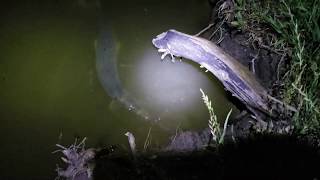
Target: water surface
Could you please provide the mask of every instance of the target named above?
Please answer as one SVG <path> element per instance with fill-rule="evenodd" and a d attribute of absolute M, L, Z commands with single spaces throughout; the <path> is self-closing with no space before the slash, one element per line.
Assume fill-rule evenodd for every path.
<path fill-rule="evenodd" d="M 174 130 L 178 127 L 185 130 L 190 129 L 200 129 L 207 126 L 208 113 L 201 99 L 200 88 L 204 89 L 210 96 L 219 117 L 224 118 L 230 108 L 220 84 L 209 74 L 204 72 L 195 64 L 180 62 L 160 61 L 160 56 L 157 51 L 152 45 L 151 40 L 158 34 L 171 28 L 194 34 L 206 25 L 210 10 L 206 0 L 162 1 L 164 0 L 119 1 L 96 2 L 82 0 L 64 2 L 66 1 L 9 1 L 1 5 L 0 53 L 0 118 L 1 122 L 0 137 L 2 158 L 0 162 L 0 179 L 20 178 L 29 179 L 52 179 L 55 174 L 55 164 L 60 162 L 57 155 L 50 154 L 55 150 L 54 143 L 71 144 L 75 137 L 88 137 L 88 146 L 105 146 L 113 144 L 120 146 L 127 147 L 126 131 L 132 132 L 136 137 L 138 148 L 142 148 L 145 139 L 151 125 L 132 113 L 108 96 L 97 77 L 95 65 L 95 42 L 98 36 L 97 22 L 98 10 L 102 6 L 103 11 L 107 11 L 115 40 L 115 45 L 118 49 L 117 59 L 119 76 L 123 86 L 139 103 L 142 107 L 160 119 L 160 123 L 166 128 Z M 151 132 L 152 138 L 152 145 L 156 147 L 165 144 L 171 134 L 154 125 Z"/>

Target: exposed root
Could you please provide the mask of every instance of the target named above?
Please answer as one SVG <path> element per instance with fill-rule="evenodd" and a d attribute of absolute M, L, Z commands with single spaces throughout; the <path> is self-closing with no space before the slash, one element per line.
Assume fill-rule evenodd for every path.
<path fill-rule="evenodd" d="M 62 161 L 66 163 L 68 168 L 64 169 L 63 169 L 59 167 L 58 166 L 56 170 L 59 176 L 55 179 L 62 179 L 73 180 L 80 179 L 91 180 L 92 178 L 92 174 L 94 166 L 91 162 L 94 158 L 96 153 L 95 149 L 91 148 L 89 149 L 85 149 L 85 144 L 86 138 L 84 138 L 81 142 L 77 144 L 77 138 L 74 143 L 68 147 L 63 146 L 59 144 L 55 145 L 60 148 L 52 153 L 62 152 L 64 156 L 65 157 L 61 157 Z"/>

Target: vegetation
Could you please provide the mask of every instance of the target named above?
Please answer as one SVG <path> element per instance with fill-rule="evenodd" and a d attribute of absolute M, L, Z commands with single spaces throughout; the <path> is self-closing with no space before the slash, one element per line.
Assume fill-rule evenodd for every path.
<path fill-rule="evenodd" d="M 319 26 L 320 18 L 320 0 L 286 0 L 276 1 L 268 0 L 264 1 L 256 0 L 235 0 L 234 2 L 226 1 L 221 4 L 219 10 L 219 15 L 223 18 L 223 22 L 227 22 L 231 26 L 240 29 L 248 35 L 248 45 L 258 48 L 268 49 L 282 57 L 278 65 L 278 70 L 277 74 L 278 82 L 276 82 L 280 91 L 279 97 L 283 99 L 288 104 L 294 105 L 300 111 L 293 116 L 293 121 L 296 131 L 300 134 L 319 135 L 320 129 L 320 104 L 319 100 L 320 90 L 319 80 L 320 70 L 320 30 Z"/>
<path fill-rule="evenodd" d="M 202 94 L 202 98 L 209 112 L 210 118 L 208 124 L 213 140 L 219 144 L 223 144 L 224 140 L 225 132 L 226 134 L 227 125 L 229 118 L 232 112 L 232 110 L 231 108 L 224 122 L 224 126 L 222 130 L 219 122 L 217 118 L 216 114 L 215 114 L 208 96 L 204 93 L 202 89 L 200 89 L 200 90 Z"/>

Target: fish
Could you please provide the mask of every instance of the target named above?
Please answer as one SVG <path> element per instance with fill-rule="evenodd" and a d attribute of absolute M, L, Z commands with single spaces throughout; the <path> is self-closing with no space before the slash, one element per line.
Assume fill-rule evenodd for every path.
<path fill-rule="evenodd" d="M 115 38 L 112 30 L 112 26 L 106 21 L 101 18 L 98 27 L 99 31 L 98 32 L 98 37 L 95 43 L 96 67 L 97 75 L 100 82 L 103 88 L 108 95 L 114 100 L 118 102 L 130 111 L 134 113 L 145 120 L 150 120 L 151 118 L 148 112 L 140 106 L 136 99 L 133 97 L 124 89 L 120 79 L 117 64 L 117 59 L 118 49 L 115 42 Z"/>

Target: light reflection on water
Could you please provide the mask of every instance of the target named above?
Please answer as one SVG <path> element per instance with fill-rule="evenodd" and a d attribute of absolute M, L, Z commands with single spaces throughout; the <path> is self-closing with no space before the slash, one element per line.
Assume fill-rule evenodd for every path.
<path fill-rule="evenodd" d="M 1 120 L 0 139 L 1 145 L 0 152 L 3 156 L 0 162 L 0 177 L 6 177 L 30 179 L 52 179 L 57 161 L 57 155 L 51 155 L 56 143 L 72 143 L 76 136 L 87 136 L 89 145 L 94 146 L 98 145 L 117 144 L 121 146 L 127 146 L 127 139 L 124 133 L 128 131 L 133 132 L 136 137 L 138 148 L 142 147 L 150 125 L 136 117 L 111 99 L 103 89 L 96 76 L 94 42 L 97 36 L 97 14 L 95 5 L 83 0 L 78 1 L 33 1 L 19 2 L 12 1 L 1 4 L 0 53 L 0 113 Z M 169 1 L 165 4 L 163 0 L 141 1 L 137 3 L 118 1 L 107 4 L 119 50 L 118 66 L 121 79 L 125 88 L 141 103 L 142 107 L 159 116 L 166 127 L 174 128 L 181 123 L 183 128 L 200 128 L 206 126 L 207 112 L 202 102 L 199 88 L 203 88 L 213 98 L 213 105 L 219 108 L 218 116 L 225 116 L 229 107 L 224 107 L 225 101 L 222 89 L 217 87 L 213 78 L 199 70 L 198 66 L 187 63 L 179 63 L 161 62 L 156 49 L 152 47 L 151 39 L 158 34 L 172 27 L 190 33 L 194 33 L 206 24 L 209 14 L 209 8 L 206 0 Z M 167 141 L 168 134 L 156 127 L 152 129 L 153 145 L 160 145 Z M 61 132 L 63 140 L 57 141 Z"/>
<path fill-rule="evenodd" d="M 138 87 L 138 91 L 141 95 L 148 107 L 154 112 L 160 115 L 165 124 L 174 129 L 176 128 L 178 124 L 182 123 L 184 128 L 193 128 L 191 129 L 203 128 L 206 123 L 208 115 L 201 99 L 200 88 L 205 89 L 211 96 L 215 110 L 216 110 L 218 115 L 224 116 L 225 110 L 228 109 L 228 105 L 223 104 L 226 102 L 224 94 L 221 88 L 220 84 L 212 85 L 214 83 L 218 83 L 212 78 L 208 78 L 208 74 L 206 73 L 196 65 L 187 60 L 180 61 L 178 60 L 174 63 L 171 62 L 169 57 L 166 61 L 160 61 L 160 55 L 152 48 L 149 49 L 146 47 L 143 55 L 137 63 L 136 66 L 137 72 L 135 76 Z"/>

